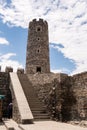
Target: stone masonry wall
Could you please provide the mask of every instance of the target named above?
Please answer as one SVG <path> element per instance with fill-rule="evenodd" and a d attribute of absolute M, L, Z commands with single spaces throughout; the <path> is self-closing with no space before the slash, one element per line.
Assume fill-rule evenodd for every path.
<path fill-rule="evenodd" d="M 73 89 L 71 82 L 71 77 L 67 76 L 66 76 L 64 80 L 61 80 L 60 84 L 61 88 L 61 101 L 62 99 L 61 104 L 61 109 L 62 121 L 67 121 L 74 120 L 74 118 L 76 115 L 76 109 L 75 111 L 74 106 L 76 106 L 76 99 Z"/>
<path fill-rule="evenodd" d="M 47 96 L 53 86 L 53 83 L 54 79 L 57 79 L 59 83 L 60 78 L 60 74 L 52 74 L 54 73 L 45 74 L 37 73 L 33 75 L 32 74 L 28 74 L 28 77 L 34 87 L 38 94 L 40 99 L 43 100 L 44 100 L 45 96 Z"/>
<path fill-rule="evenodd" d="M 71 80 L 72 84 L 73 92 L 74 92 L 76 99 L 76 104 L 74 108 L 75 108 L 77 112 L 75 116 L 78 120 L 87 120 L 87 72 L 83 72 L 85 73 L 82 73 L 75 75 L 72 77 L 72 82 Z"/>
<path fill-rule="evenodd" d="M 65 74 L 52 74 L 54 73 L 46 74 L 40 74 L 38 73 L 34 75 L 28 75 L 28 77 L 35 89 L 38 95 L 39 99 L 45 103 L 47 108 L 50 113 L 51 118 L 55 120 L 65 121 L 72 120 L 73 116 L 72 118 L 72 108 L 73 106 L 76 102 L 72 88 L 70 81 L 71 80 L 69 76 Z"/>
<path fill-rule="evenodd" d="M 53 112 L 52 103 L 50 100 L 50 92 L 51 92 L 53 87 L 57 85 L 59 85 L 60 78 L 60 74 L 52 74 L 54 73 L 46 74 L 37 73 L 33 75 L 28 74 L 28 77 L 37 93 L 40 100 L 40 101 L 44 102 L 44 103 L 46 106 L 50 114 L 50 116 L 52 119 L 55 118 L 53 113 L 51 112 Z M 60 92 L 61 90 L 60 85 L 57 89 L 58 89 L 58 92 L 62 93 Z M 56 81 L 56 83 L 53 82 Z M 56 99 L 55 100 L 56 102 Z"/>
<path fill-rule="evenodd" d="M 65 74 L 53 74 L 55 73 L 44 74 L 39 73 L 33 74 L 29 74 L 27 75 L 29 79 L 34 87 L 37 93 L 40 100 L 45 103 L 45 104 L 47 108 L 50 113 L 51 118 L 55 120 L 65 121 L 76 120 L 87 120 L 87 72 L 86 72 L 72 76 L 69 76 Z M 5 95 L 5 99 L 3 101 L 3 116 L 7 116 L 7 108 L 9 103 L 12 102 L 15 104 L 13 110 L 15 114 L 14 113 L 13 117 L 17 122 L 20 122 L 20 113 L 19 113 L 17 104 L 12 91 L 10 91 L 9 85 L 10 81 L 9 74 L 8 72 L 0 72 L 0 95 Z M 12 98 L 11 96 L 12 94 Z"/>
<path fill-rule="evenodd" d="M 7 109 L 10 102 L 12 102 L 11 93 L 9 87 L 9 73 L 5 72 L 0 72 L 0 95 L 5 95 L 5 98 L 3 100 L 3 116 L 5 116 L 6 118 L 7 114 Z"/>
<path fill-rule="evenodd" d="M 42 19 L 37 20 L 35 19 L 29 23 L 28 39 L 27 46 L 26 61 L 26 73 L 29 74 L 35 74 L 37 72 L 45 73 L 49 73 L 50 71 L 49 55 L 49 43 L 48 30 L 48 26 L 47 22 Z"/>

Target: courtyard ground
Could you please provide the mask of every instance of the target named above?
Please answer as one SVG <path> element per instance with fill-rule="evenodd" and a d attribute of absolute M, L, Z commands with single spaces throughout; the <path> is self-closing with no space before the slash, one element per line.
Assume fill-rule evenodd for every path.
<path fill-rule="evenodd" d="M 8 130 L 6 129 L 11 130 L 11 128 L 14 128 L 14 130 L 87 130 L 87 127 L 85 128 L 79 126 L 75 126 L 70 124 L 58 122 L 52 121 L 37 121 L 33 123 L 35 124 L 27 124 L 29 125 L 23 124 L 25 125 L 21 124 L 18 124 L 12 120 L 8 120 L 4 121 L 5 125 L 0 125 L 0 130 Z"/>

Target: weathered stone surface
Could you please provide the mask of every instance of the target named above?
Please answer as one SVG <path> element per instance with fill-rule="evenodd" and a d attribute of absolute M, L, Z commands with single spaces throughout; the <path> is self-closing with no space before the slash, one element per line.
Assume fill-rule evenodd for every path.
<path fill-rule="evenodd" d="M 17 69 L 17 74 L 24 74 L 24 69 L 20 68 Z"/>
<path fill-rule="evenodd" d="M 69 76 L 65 74 L 52 74 L 54 73 L 44 74 L 37 73 L 35 74 L 28 74 L 28 77 L 34 87 L 35 90 L 38 94 L 39 99 L 46 104 L 48 110 L 50 111 L 51 117 L 55 119 L 56 120 L 66 121 L 71 120 L 87 120 L 87 73 L 82 73 L 77 75 L 71 76 Z M 5 95 L 5 99 L 3 101 L 3 114 L 5 115 L 7 114 L 7 110 L 8 104 L 12 101 L 11 96 L 11 95 L 15 95 L 11 92 L 10 93 L 9 84 L 9 73 L 1 72 L 0 73 L 0 94 L 1 94 Z M 15 100 L 13 97 L 13 103 L 16 104 L 14 110 L 16 114 L 17 112 L 17 119 L 19 119 L 18 116 L 18 108 Z M 54 91 L 54 87 L 55 89 L 55 94 Z M 53 105 L 53 101 L 54 99 L 54 103 Z M 54 92 L 54 97 L 53 95 Z"/>
<path fill-rule="evenodd" d="M 51 117 L 56 119 L 57 120 L 62 120 L 60 121 L 65 120 L 63 121 L 67 120 L 70 120 L 71 118 L 71 112 L 70 114 L 73 103 L 74 105 L 75 99 L 72 91 L 71 84 L 69 82 L 70 80 L 68 76 L 69 75 L 63 74 L 55 74 L 51 73 L 47 74 L 40 74 L 38 73 L 33 75 L 29 74 L 31 75 L 28 74 L 28 77 L 35 89 L 38 95 L 39 99 L 45 103 L 47 107 L 48 111 L 49 110 Z M 66 110 L 66 114 L 65 112 Z M 67 119 L 68 118 L 70 119 Z"/>
<path fill-rule="evenodd" d="M 33 75 L 29 74 L 28 75 L 29 80 L 30 80 L 38 94 L 39 99 L 42 101 L 46 103 L 47 107 L 51 113 L 51 116 L 58 118 L 59 118 L 58 120 L 66 121 L 71 120 L 79 120 L 86 119 L 87 109 L 87 97 L 86 78 L 87 74 L 84 75 L 84 73 L 79 75 L 71 76 L 69 76 L 65 74 L 55 74 L 51 73 L 47 74 L 41 74 L 37 73 Z M 55 89 L 54 100 L 52 95 L 53 92 L 53 88 L 55 88 Z M 53 99 L 55 103 L 52 107 L 52 105 Z M 52 111 L 53 111 L 55 116 L 52 115 Z"/>
<path fill-rule="evenodd" d="M 13 68 L 8 66 L 5 68 L 5 72 L 10 73 L 8 72 L 13 72 Z"/>
<path fill-rule="evenodd" d="M 3 116 L 5 116 L 6 118 L 8 111 L 7 113 L 8 109 L 8 106 L 10 102 L 12 102 L 11 92 L 9 88 L 9 79 L 10 81 L 9 77 L 9 73 L 4 72 L 0 72 L 0 95 L 5 95 L 5 98 L 3 100 L 3 107 L 2 105 L 3 109 Z"/>
<path fill-rule="evenodd" d="M 78 118 L 80 120 L 87 120 L 87 72 L 83 72 L 85 73 L 81 73 L 73 76 L 71 81 L 74 94 L 75 94 L 76 101 L 76 105 L 75 108 L 77 112 L 77 114 L 76 118 Z"/>
<path fill-rule="evenodd" d="M 48 26 L 47 22 L 41 19 L 38 20 L 38 22 L 35 18 L 32 22 L 31 21 L 29 25 L 28 40 L 27 47 L 26 62 L 26 73 L 29 74 L 27 73 L 31 74 L 35 74 L 37 72 L 45 73 L 49 73 L 50 71 L 49 56 L 49 46 L 48 31 Z"/>

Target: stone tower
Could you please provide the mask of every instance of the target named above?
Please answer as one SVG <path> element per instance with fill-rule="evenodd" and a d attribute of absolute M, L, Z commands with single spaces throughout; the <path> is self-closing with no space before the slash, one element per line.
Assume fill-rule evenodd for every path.
<path fill-rule="evenodd" d="M 49 73 L 50 71 L 49 55 L 49 45 L 48 30 L 48 26 L 47 22 L 42 19 L 39 19 L 38 22 L 35 18 L 34 20 L 30 22 L 29 27 L 28 37 L 27 48 L 26 63 L 26 73 L 29 74 L 34 74 L 38 72 L 43 73 Z"/>

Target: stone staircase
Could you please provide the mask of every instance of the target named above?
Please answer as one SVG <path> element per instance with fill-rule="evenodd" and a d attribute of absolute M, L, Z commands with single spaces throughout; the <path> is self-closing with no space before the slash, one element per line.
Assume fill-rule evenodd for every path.
<path fill-rule="evenodd" d="M 24 91 L 19 80 L 17 73 L 10 73 L 10 77 L 11 81 L 10 85 L 10 89 L 12 93 L 13 99 L 13 118 L 16 122 L 20 123 L 25 124 L 33 123 L 33 116 L 27 101 Z"/>
<path fill-rule="evenodd" d="M 37 95 L 33 87 L 26 74 L 18 74 L 19 80 L 24 91 L 26 97 L 29 105 L 32 113 L 35 121 L 39 120 L 37 121 L 42 120 L 50 120 L 49 114 L 47 112 L 46 108 L 42 102 L 39 101 L 41 100 L 39 100 Z"/>

